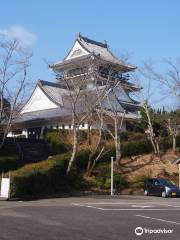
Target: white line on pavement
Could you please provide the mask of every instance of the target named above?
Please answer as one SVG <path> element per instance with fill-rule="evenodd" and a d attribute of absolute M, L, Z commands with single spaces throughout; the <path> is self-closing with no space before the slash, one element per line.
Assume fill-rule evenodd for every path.
<path fill-rule="evenodd" d="M 145 208 L 149 208 L 154 206 L 146 205 L 131 205 L 131 207 L 133 207 L 138 208 L 136 207 Z"/>
<path fill-rule="evenodd" d="M 171 204 L 161 203 L 156 203 L 157 205 L 168 206 L 169 207 L 180 208 L 180 206 L 176 205 L 172 204 L 174 205 Z"/>
<path fill-rule="evenodd" d="M 101 208 L 101 210 L 106 211 L 177 211 L 177 209 L 173 208 L 164 208 L 166 209 L 162 208 L 159 208 L 155 209 L 157 208 L 152 209 L 151 207 L 150 209 L 144 208 L 146 209 L 142 208 L 132 208 L 134 209 L 126 208 L 113 208 L 115 209 L 108 208 L 110 209 Z"/>
<path fill-rule="evenodd" d="M 81 204 L 86 205 L 140 205 L 145 206 L 149 204 L 149 205 L 153 204 L 151 205 L 160 205 L 174 207 L 180 208 L 180 205 L 179 206 L 176 204 L 180 204 L 178 201 L 178 203 L 176 202 L 173 203 L 175 204 L 162 203 L 154 202 L 150 201 L 152 202 L 142 202 L 136 201 L 138 202 L 86 202 Z"/>
<path fill-rule="evenodd" d="M 180 225 L 180 223 L 178 222 L 166 220 L 157 218 L 155 218 L 147 216 L 140 215 L 136 215 L 134 216 L 148 219 L 155 220 L 163 222 L 172 223 L 178 225 Z"/>
<path fill-rule="evenodd" d="M 76 203 L 72 203 L 72 205 L 81 207 L 92 208 L 104 211 L 162 211 L 160 210 L 165 211 L 175 211 L 173 210 L 177 211 L 177 208 L 147 208 L 149 209 L 145 208 L 139 208 L 141 207 L 137 208 L 102 208 L 89 205 L 85 205 Z"/>

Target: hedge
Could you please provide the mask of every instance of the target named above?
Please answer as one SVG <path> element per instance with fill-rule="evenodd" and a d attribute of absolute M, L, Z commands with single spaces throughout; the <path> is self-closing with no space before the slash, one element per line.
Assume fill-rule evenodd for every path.
<path fill-rule="evenodd" d="M 7 171 L 16 169 L 20 166 L 19 157 L 19 153 L 16 145 L 14 141 L 15 140 L 9 139 L 7 140 L 6 140 L 4 144 L 0 150 L 0 173 L 3 172 L 7 172 Z"/>
<path fill-rule="evenodd" d="M 7 155 L 0 156 L 0 173 L 3 172 L 9 172 L 7 171 L 18 169 L 16 168 L 20 167 L 21 163 L 19 161 L 19 156 L 17 155 L 9 154 L 5 154 Z"/>
<path fill-rule="evenodd" d="M 63 193 L 69 192 L 73 190 L 79 190 L 84 188 L 86 184 L 85 180 L 82 177 L 78 172 L 74 170 L 70 175 L 66 176 L 66 171 L 70 155 L 69 153 L 64 153 L 66 154 L 57 155 L 47 160 L 37 163 L 25 165 L 25 166 L 11 173 L 11 198 L 31 198 L 39 196 L 52 194 Z M 77 159 L 79 156 L 77 154 Z"/>

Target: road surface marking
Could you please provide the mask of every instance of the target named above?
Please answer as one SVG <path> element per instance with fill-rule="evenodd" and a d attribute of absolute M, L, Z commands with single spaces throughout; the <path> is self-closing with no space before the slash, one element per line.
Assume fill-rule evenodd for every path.
<path fill-rule="evenodd" d="M 162 211 L 160 210 L 165 211 L 169 211 L 173 210 L 173 211 L 175 210 L 176 212 L 177 208 L 139 208 L 141 207 L 137 208 L 105 208 L 97 207 L 89 205 L 84 204 L 72 203 L 73 206 L 76 206 L 83 207 L 96 209 L 104 211 L 137 211 L 141 210 L 142 211 Z"/>
<path fill-rule="evenodd" d="M 154 206 L 141 205 L 131 205 L 131 207 L 135 207 L 144 208 L 149 208 Z"/>
<path fill-rule="evenodd" d="M 82 207 L 91 208 L 101 210 L 103 210 L 103 208 L 96 207 L 88 205 L 84 205 L 76 203 L 72 203 L 72 205 Z"/>
<path fill-rule="evenodd" d="M 172 208 L 164 208 L 166 209 L 162 208 L 148 208 L 150 209 L 144 208 L 131 208 L 133 209 L 127 208 L 113 208 L 115 209 L 107 208 L 108 209 L 103 208 L 100 210 L 107 211 L 175 211 L 173 210 L 177 211 L 178 210 L 174 208 L 170 209 Z"/>
<path fill-rule="evenodd" d="M 180 225 L 180 223 L 178 222 L 166 220 L 157 218 L 150 217 L 141 215 L 134 215 L 137 217 L 141 217 L 142 218 L 155 220 L 163 222 L 172 223 L 178 225 Z"/>
<path fill-rule="evenodd" d="M 164 203 L 155 203 L 158 205 L 167 206 L 176 208 L 180 208 L 180 204 L 179 206 L 177 205 L 168 204 Z"/>

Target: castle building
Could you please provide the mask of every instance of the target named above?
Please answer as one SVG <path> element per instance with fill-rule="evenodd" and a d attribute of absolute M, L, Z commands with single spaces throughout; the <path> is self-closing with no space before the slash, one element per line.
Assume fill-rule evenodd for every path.
<path fill-rule="evenodd" d="M 63 61 L 59 61 L 49 66 L 56 74 L 56 82 L 50 82 L 39 80 L 38 81 L 33 92 L 28 100 L 21 110 L 13 125 L 17 132 L 12 132 L 7 136 L 17 135 L 29 138 L 40 138 L 45 128 L 60 129 L 72 129 L 72 103 L 69 96 L 72 95 L 76 92 L 76 88 L 88 97 L 88 104 L 94 104 L 93 108 L 96 108 L 97 94 L 97 88 L 105 96 L 101 98 L 101 104 L 107 117 L 107 124 L 111 123 L 110 119 L 114 109 L 115 109 L 119 117 L 124 117 L 123 128 L 125 130 L 127 121 L 136 121 L 140 118 L 139 111 L 140 104 L 131 97 L 131 94 L 135 91 L 139 91 L 140 88 L 131 83 L 129 77 L 129 73 L 135 70 L 136 67 L 126 63 L 116 57 L 111 51 L 106 41 L 103 43 L 92 40 L 78 33 L 77 37 L 72 47 Z M 83 106 L 84 100 L 77 100 L 77 115 L 82 115 L 86 108 Z M 88 123 L 86 120 L 79 125 L 79 129 L 88 129 Z M 94 124 L 90 127 L 98 128 L 98 124 Z"/>

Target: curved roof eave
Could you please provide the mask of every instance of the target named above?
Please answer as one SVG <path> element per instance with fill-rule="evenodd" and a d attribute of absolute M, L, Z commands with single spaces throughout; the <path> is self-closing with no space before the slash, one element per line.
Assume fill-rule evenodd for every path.
<path fill-rule="evenodd" d="M 35 85 L 40 87 L 40 88 L 49 100 L 51 101 L 58 106 L 62 107 L 63 105 L 54 100 L 45 90 L 43 87 L 42 82 L 41 84 L 41 80 L 38 80 L 37 85 Z"/>

